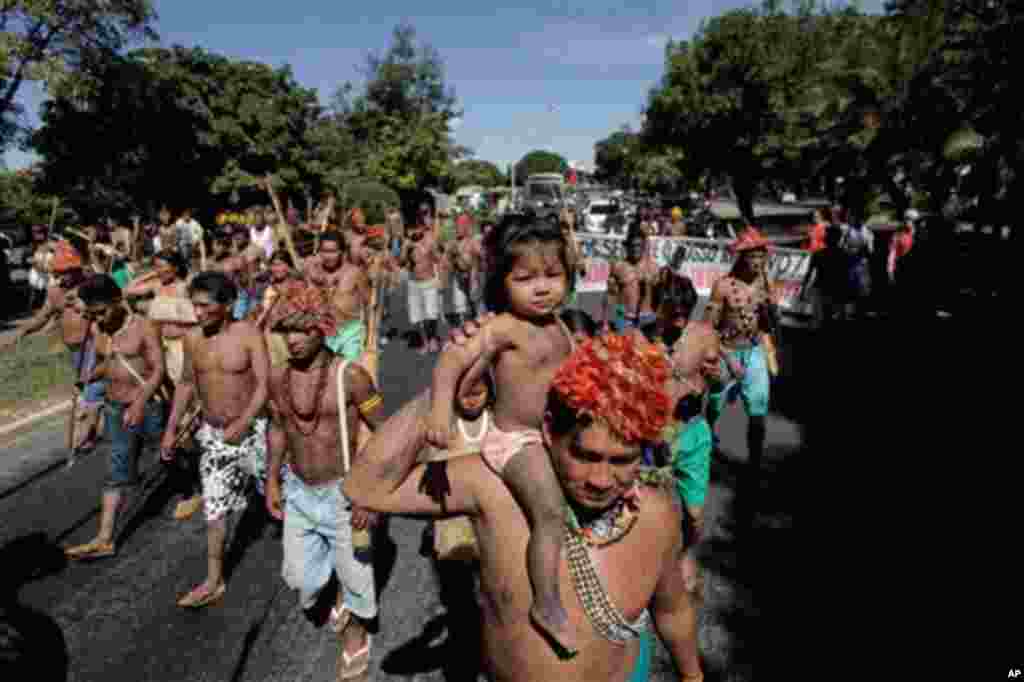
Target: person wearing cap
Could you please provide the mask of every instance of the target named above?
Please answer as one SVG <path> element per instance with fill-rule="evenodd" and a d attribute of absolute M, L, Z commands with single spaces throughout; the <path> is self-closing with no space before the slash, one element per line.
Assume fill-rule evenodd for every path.
<path fill-rule="evenodd" d="M 759 468 L 766 437 L 766 424 L 770 395 L 770 366 L 773 361 L 771 347 L 766 347 L 776 314 L 775 295 L 767 277 L 767 266 L 770 243 L 756 228 L 748 227 L 730 246 L 737 259 L 731 272 L 714 283 L 705 318 L 719 334 L 723 352 L 736 365 L 742 368 L 742 376 L 726 382 L 720 390 L 711 394 L 708 409 L 708 422 L 713 432 L 717 420 L 726 405 L 740 397 L 749 418 L 747 433 L 748 459 L 751 472 L 756 474 Z M 728 370 L 729 361 L 723 369 Z"/>
<path fill-rule="evenodd" d="M 105 401 L 106 430 L 110 437 L 109 472 L 103 486 L 101 498 L 99 528 L 94 539 L 84 544 L 65 548 L 65 557 L 76 560 L 110 557 L 116 553 L 115 528 L 118 512 L 124 508 L 127 496 L 139 483 L 139 459 L 145 440 L 159 438 L 163 430 L 165 403 L 155 399 L 164 375 L 164 365 L 157 327 L 153 322 L 137 315 L 125 305 L 121 288 L 108 274 L 97 274 L 89 277 L 79 288 L 83 314 L 93 323 L 98 339 L 98 362 L 93 374 L 104 376 L 109 383 Z"/>
<path fill-rule="evenodd" d="M 668 235 L 674 237 L 686 237 L 686 226 L 682 219 L 683 217 L 683 210 L 678 206 L 673 206 L 671 210 L 671 221 L 668 227 Z"/>
<path fill-rule="evenodd" d="M 72 366 L 76 376 L 75 382 L 81 392 L 77 399 L 79 408 L 72 438 L 72 454 L 88 452 L 94 448 L 100 436 L 100 422 L 101 410 L 106 393 L 107 381 L 91 379 L 96 363 L 96 342 L 91 323 L 83 316 L 77 290 L 87 277 L 81 254 L 67 241 L 61 241 L 56 244 L 51 270 L 56 282 L 52 282 L 42 309 L 14 335 L 9 343 L 15 346 L 25 337 L 42 329 L 53 319 L 60 319 L 61 340 L 71 353 Z"/>

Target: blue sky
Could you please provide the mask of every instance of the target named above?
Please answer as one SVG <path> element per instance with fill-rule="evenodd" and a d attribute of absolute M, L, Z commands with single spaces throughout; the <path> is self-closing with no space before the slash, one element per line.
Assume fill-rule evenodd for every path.
<path fill-rule="evenodd" d="M 294 0 L 285 3 L 238 0 L 156 0 L 161 44 L 197 45 L 230 56 L 261 61 L 273 65 L 290 64 L 300 84 L 318 89 L 324 103 L 344 81 L 360 82 L 359 69 L 368 52 L 386 49 L 394 25 L 405 19 L 416 28 L 420 38 L 436 47 L 446 64 L 448 78 L 466 115 L 456 131 L 457 141 L 474 149 L 476 157 L 502 164 L 513 162 L 532 149 L 549 148 L 574 161 L 592 162 L 594 143 L 625 124 L 639 127 L 639 113 L 647 92 L 663 73 L 664 44 L 668 38 L 689 39 L 702 19 L 751 3 L 728 0 L 697 0 L 693 1 L 645 0 L 630 3 L 601 0 L 557 0 L 547 3 L 526 0 L 521 7 L 497 9 L 477 0 L 438 0 L 428 3 L 405 0 L 375 0 L 365 5 L 335 0 Z M 19 94 L 33 124 L 44 92 L 32 83 Z M 32 158 L 16 151 L 4 155 L 9 168 L 23 167 Z M 867 12 L 881 12 L 883 0 L 868 0 L 859 4 Z"/>

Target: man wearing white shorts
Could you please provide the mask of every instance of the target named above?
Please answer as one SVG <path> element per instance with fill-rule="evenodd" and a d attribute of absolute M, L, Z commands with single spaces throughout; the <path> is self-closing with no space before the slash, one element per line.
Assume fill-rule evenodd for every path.
<path fill-rule="evenodd" d="M 428 225 L 429 215 L 425 221 L 422 217 L 416 226 L 410 228 L 408 242 L 404 245 L 401 266 L 410 272 L 407 291 L 408 314 L 414 330 L 423 336 L 423 344 L 420 349 L 420 354 L 440 351 L 440 340 L 438 334 L 438 320 L 440 316 L 440 303 L 439 266 L 443 256 L 440 246 L 435 222 L 433 229 Z"/>

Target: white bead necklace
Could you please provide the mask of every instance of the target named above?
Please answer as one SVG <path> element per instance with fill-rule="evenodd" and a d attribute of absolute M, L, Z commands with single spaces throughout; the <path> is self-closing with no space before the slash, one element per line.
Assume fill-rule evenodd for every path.
<path fill-rule="evenodd" d="M 464 425 L 464 421 L 458 418 L 457 422 L 459 430 L 465 442 L 471 444 L 479 443 L 483 438 L 487 431 L 489 424 L 489 410 L 484 410 L 482 417 L 482 426 L 481 428 L 475 437 L 471 437 L 466 431 Z"/>

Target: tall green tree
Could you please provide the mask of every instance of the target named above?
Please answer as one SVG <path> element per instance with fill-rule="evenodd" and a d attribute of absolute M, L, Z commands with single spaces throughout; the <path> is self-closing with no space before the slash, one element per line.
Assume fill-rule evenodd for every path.
<path fill-rule="evenodd" d="M 565 173 L 568 169 L 568 162 L 562 155 L 546 150 L 535 150 L 524 155 L 520 161 L 515 164 L 514 170 L 517 184 L 525 180 L 529 175 L 537 173 Z"/>
<path fill-rule="evenodd" d="M 96 69 L 135 42 L 157 37 L 153 27 L 156 17 L 151 0 L 3 0 L 0 4 L 0 149 L 7 148 L 21 128 L 18 119 L 20 112 L 16 103 L 17 94 L 26 82 L 42 82 L 51 95 L 61 94 L 84 98 L 98 86 Z"/>
<path fill-rule="evenodd" d="M 268 173 L 274 174 L 279 191 L 297 193 L 311 178 L 305 155 L 307 133 L 321 115 L 315 92 L 299 87 L 288 68 L 275 69 L 263 64 L 233 60 L 201 49 L 176 47 L 172 49 L 144 49 L 109 62 L 100 73 L 99 85 L 88 97 L 56 97 L 44 106 L 43 126 L 33 137 L 34 147 L 42 155 L 43 187 L 60 195 L 86 217 L 122 212 L 152 202 L 212 211 L 226 204 L 268 201 L 258 183 Z"/>
<path fill-rule="evenodd" d="M 452 121 L 462 116 L 453 88 L 447 83 L 444 64 L 437 50 L 418 38 L 415 29 L 403 22 L 394 29 L 390 46 L 381 55 L 370 55 L 364 67 L 365 88 L 359 93 L 348 83 L 336 93 L 334 108 L 340 122 L 349 132 L 354 150 L 353 169 L 358 177 L 373 179 L 397 190 L 409 214 L 425 189 L 448 184 L 454 161 L 468 152 L 455 143 L 452 136 Z"/>
<path fill-rule="evenodd" d="M 450 190 L 456 190 L 460 187 L 478 185 L 487 188 L 507 184 L 507 179 L 502 171 L 493 163 L 485 160 L 467 159 L 454 165 L 451 177 Z"/>
<path fill-rule="evenodd" d="M 613 187 L 624 188 L 628 187 L 635 172 L 635 167 L 641 137 L 627 128 L 624 128 L 595 143 L 595 179 L 599 182 Z"/>
<path fill-rule="evenodd" d="M 39 193 L 35 187 L 34 174 L 29 169 L 17 170 L 0 170 L 0 223 L 25 225 L 36 224 L 48 224 L 53 210 L 53 197 Z M 63 212 L 58 210 L 58 218 L 63 216 Z"/>

